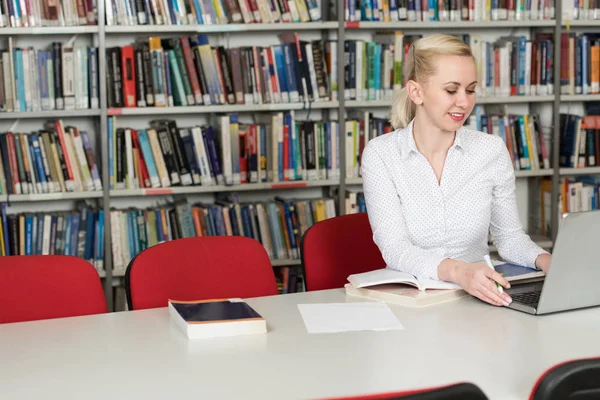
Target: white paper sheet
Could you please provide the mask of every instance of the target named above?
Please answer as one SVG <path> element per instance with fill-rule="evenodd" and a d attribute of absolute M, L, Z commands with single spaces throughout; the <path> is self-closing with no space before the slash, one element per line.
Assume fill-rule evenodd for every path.
<path fill-rule="evenodd" d="M 351 302 L 349 303 L 307 304 L 299 304 L 298 306 L 306 328 L 309 333 L 327 333 L 340 332 L 373 330 L 377 331 L 392 330 L 400 330 L 405 329 L 397 319 L 387 304 L 382 302 Z"/>

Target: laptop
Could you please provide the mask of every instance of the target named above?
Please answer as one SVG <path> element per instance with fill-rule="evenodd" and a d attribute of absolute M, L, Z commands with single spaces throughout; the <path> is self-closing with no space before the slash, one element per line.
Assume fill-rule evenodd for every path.
<path fill-rule="evenodd" d="M 553 250 L 551 264 L 548 274 L 539 281 L 520 284 L 516 281 L 506 292 L 514 299 L 508 308 L 532 314 L 539 315 L 600 305 L 600 264 L 598 260 L 600 231 L 600 210 L 586 212 L 570 213 L 562 215 L 560 227 Z"/>

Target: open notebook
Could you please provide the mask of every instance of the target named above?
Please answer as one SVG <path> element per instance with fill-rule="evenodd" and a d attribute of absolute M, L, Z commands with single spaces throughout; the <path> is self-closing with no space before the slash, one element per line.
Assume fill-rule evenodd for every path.
<path fill-rule="evenodd" d="M 453 283 L 428 279 L 418 279 L 410 274 L 386 268 L 358 274 L 348 276 L 349 283 L 345 285 L 346 294 L 413 307 L 420 307 L 435 304 L 464 296 L 468 294 L 457 285 Z"/>

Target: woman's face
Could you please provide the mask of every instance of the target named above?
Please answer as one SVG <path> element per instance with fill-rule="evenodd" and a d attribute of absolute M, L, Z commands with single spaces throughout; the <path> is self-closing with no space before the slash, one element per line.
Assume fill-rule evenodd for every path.
<path fill-rule="evenodd" d="M 477 73 L 475 63 L 471 57 L 457 56 L 443 56 L 436 59 L 436 71 L 421 88 L 422 111 L 424 111 L 425 117 L 436 127 L 444 131 L 455 131 L 462 127 L 466 119 L 472 111 L 476 100 L 475 93 Z"/>

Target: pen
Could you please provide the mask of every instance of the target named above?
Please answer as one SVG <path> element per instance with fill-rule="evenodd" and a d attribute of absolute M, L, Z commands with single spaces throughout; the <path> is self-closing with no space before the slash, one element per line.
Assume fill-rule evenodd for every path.
<path fill-rule="evenodd" d="M 496 270 L 491 262 L 489 255 L 485 255 L 484 258 L 488 267 L 494 271 Z M 497 282 L 495 282 L 498 289 L 501 294 L 503 293 L 503 288 L 501 284 Z"/>

